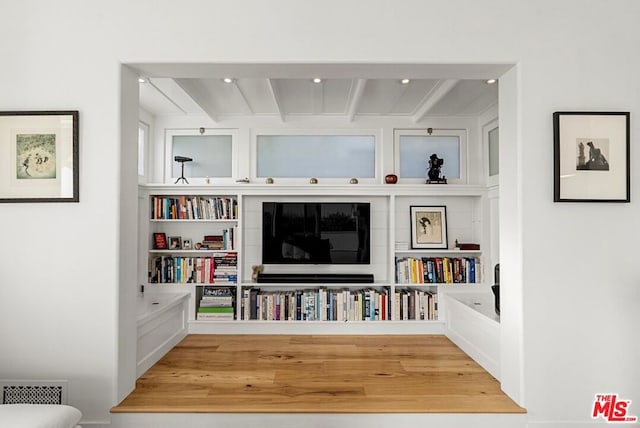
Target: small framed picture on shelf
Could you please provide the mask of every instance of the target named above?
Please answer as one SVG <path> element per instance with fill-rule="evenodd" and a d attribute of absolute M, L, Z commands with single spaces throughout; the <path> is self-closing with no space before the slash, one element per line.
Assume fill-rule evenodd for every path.
<path fill-rule="evenodd" d="M 173 236 L 175 237 L 169 237 L 169 249 L 174 250 L 178 250 L 182 249 L 182 239 L 181 237 L 177 237 Z"/>
<path fill-rule="evenodd" d="M 630 202 L 630 112 L 555 112 L 553 116 L 554 138 L 554 202 Z"/>
<path fill-rule="evenodd" d="M 193 249 L 192 244 L 192 240 L 190 239 L 184 239 L 182 242 L 182 249 L 187 250 L 189 250 Z"/>
<path fill-rule="evenodd" d="M 411 249 L 448 249 L 447 232 L 446 206 L 410 206 L 411 238 Z"/>
<path fill-rule="evenodd" d="M 154 233 L 153 236 L 153 248 L 156 249 L 168 249 L 167 239 L 165 233 Z"/>

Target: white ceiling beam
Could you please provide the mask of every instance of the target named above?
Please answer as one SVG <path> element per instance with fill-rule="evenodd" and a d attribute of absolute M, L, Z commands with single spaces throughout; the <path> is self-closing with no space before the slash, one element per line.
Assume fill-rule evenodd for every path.
<path fill-rule="evenodd" d="M 326 79 L 319 83 L 309 81 L 308 85 L 310 85 L 311 107 L 313 115 L 320 115 L 324 114 L 324 92 Z"/>
<path fill-rule="evenodd" d="M 416 112 L 413 117 L 414 124 L 422 120 L 437 103 L 441 100 L 458 84 L 459 80 L 455 79 L 451 79 L 447 80 L 441 80 L 425 97 L 417 108 Z"/>
<path fill-rule="evenodd" d="M 268 78 L 267 81 L 267 85 L 270 93 L 274 102 L 277 112 L 280 117 L 282 122 L 285 122 L 285 118 L 284 113 L 281 107 L 279 96 L 272 80 L 272 79 Z"/>
<path fill-rule="evenodd" d="M 209 117 L 213 122 L 218 122 L 218 112 L 216 109 L 215 104 L 208 99 L 208 90 L 198 82 L 200 81 L 196 79 L 181 79 L 174 79 L 178 85 L 196 102 Z"/>
<path fill-rule="evenodd" d="M 237 82 L 234 78 L 233 83 L 233 84 L 236 89 L 240 95 L 244 103 L 251 115 L 255 114 L 251 106 L 248 101 L 247 97 L 246 96 L 240 87 Z"/>
<path fill-rule="evenodd" d="M 360 78 L 355 80 L 355 84 L 352 86 L 352 90 L 350 94 L 349 102 L 347 110 L 347 116 L 349 122 L 353 122 L 355 116 L 359 105 L 362 98 L 367 81 L 367 79 Z"/>
<path fill-rule="evenodd" d="M 189 113 L 180 105 L 175 101 L 167 94 L 156 85 L 151 79 L 147 79 L 147 83 L 153 88 L 169 102 L 185 114 Z"/>

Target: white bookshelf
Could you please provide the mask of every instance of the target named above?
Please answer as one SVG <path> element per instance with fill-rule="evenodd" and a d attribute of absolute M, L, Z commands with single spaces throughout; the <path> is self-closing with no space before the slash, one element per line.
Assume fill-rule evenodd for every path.
<path fill-rule="evenodd" d="M 188 323 L 189 331 L 193 333 L 242 333 L 407 334 L 443 334 L 445 320 L 399 320 L 391 300 L 391 319 L 362 321 L 262 321 L 242 319 L 243 289 L 255 288 L 269 292 L 318 289 L 337 290 L 355 290 L 368 288 L 385 291 L 392 297 L 396 291 L 407 290 L 431 291 L 437 295 L 439 305 L 444 292 L 484 292 L 489 289 L 486 283 L 396 283 L 395 262 L 398 257 L 477 257 L 484 262 L 488 241 L 483 234 L 483 212 L 487 194 L 486 187 L 473 185 L 316 185 L 241 184 L 227 186 L 152 184 L 140 186 L 141 215 L 147 220 L 141 223 L 140 280 L 147 290 L 190 292 Z M 259 209 L 262 201 L 335 201 L 340 200 L 370 201 L 377 220 L 372 227 L 372 263 L 369 268 L 375 275 L 375 283 L 256 283 L 248 279 L 251 275 L 251 266 L 261 263 L 261 219 Z M 228 284 L 190 283 L 150 283 L 147 275 L 150 258 L 164 256 L 187 257 L 212 257 L 229 252 L 237 253 L 237 283 Z M 156 196 L 177 197 L 181 195 L 236 198 L 237 204 L 237 219 L 155 219 L 150 216 L 151 197 Z M 409 227 L 409 205 L 447 205 L 449 249 L 420 249 L 402 248 L 402 242 L 410 242 Z M 235 288 L 235 320 L 213 321 L 196 321 L 197 286 L 221 286 Z M 178 236 L 192 240 L 194 246 L 205 234 L 214 234 L 228 227 L 236 227 L 236 247 L 228 250 L 186 250 L 154 249 L 152 245 L 153 232 L 165 232 L 167 237 Z M 461 250 L 452 248 L 456 239 L 460 242 L 472 242 L 481 244 L 481 250 Z M 309 272 L 317 266 L 285 266 L 292 273 Z M 345 273 L 348 267 L 325 268 L 334 273 Z M 266 271 L 282 267 L 267 266 Z M 358 266 L 359 274 L 367 267 Z"/>

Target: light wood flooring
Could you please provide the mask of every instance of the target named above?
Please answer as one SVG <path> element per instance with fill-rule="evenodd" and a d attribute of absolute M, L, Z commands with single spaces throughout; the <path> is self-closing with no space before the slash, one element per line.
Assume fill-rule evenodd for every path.
<path fill-rule="evenodd" d="M 526 413 L 502 392 L 497 381 L 443 335 L 409 336 L 311 336 L 287 335 L 189 335 L 150 369 L 138 379 L 136 389 L 121 403 L 113 408 L 111 412 L 214 413 Z"/>

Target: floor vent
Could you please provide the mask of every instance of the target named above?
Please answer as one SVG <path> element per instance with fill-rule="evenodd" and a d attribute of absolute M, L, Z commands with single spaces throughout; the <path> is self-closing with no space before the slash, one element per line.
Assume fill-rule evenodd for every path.
<path fill-rule="evenodd" d="M 27 381 L 5 380 L 0 380 L 0 404 L 67 404 L 67 381 Z"/>

